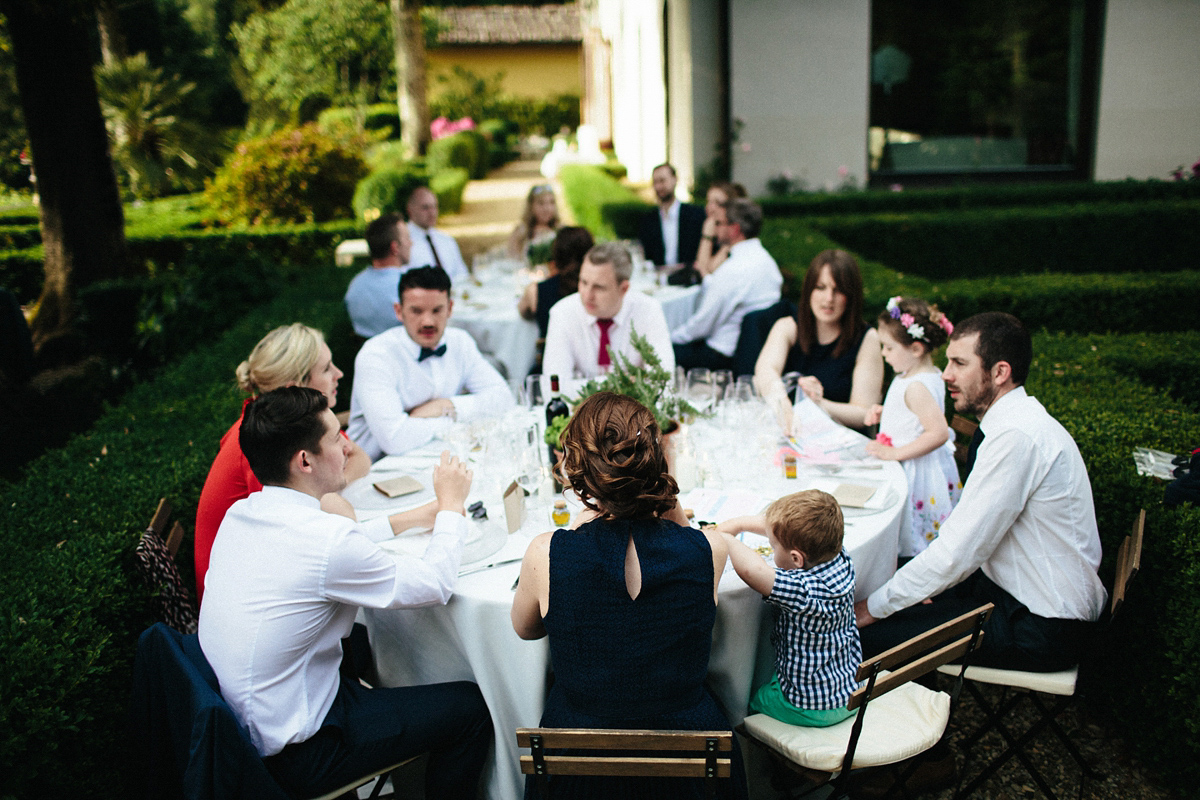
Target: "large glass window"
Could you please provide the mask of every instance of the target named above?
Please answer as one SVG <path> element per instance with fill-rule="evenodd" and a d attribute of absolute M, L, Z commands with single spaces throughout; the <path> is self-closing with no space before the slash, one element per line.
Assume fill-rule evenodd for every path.
<path fill-rule="evenodd" d="M 1037 175 L 1088 178 L 1094 130 L 1096 38 L 1101 10 L 1098 0 L 962 0 L 950 4 L 940 0 L 876 0 L 872 3 L 871 90 L 869 151 L 872 182 L 882 183 L 922 177 L 939 181 L 952 177 Z"/>

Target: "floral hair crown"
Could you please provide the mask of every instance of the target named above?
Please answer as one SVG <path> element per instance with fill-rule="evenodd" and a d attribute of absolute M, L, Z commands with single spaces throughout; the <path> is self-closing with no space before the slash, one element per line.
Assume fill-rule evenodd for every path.
<path fill-rule="evenodd" d="M 902 299 L 902 296 L 893 296 L 888 301 L 886 308 L 891 318 L 898 320 L 912 339 L 924 341 L 928 344 L 925 328 L 920 324 L 916 322 L 915 317 L 910 313 L 901 311 L 899 304 Z M 954 327 L 948 317 L 933 307 L 930 313 L 930 321 L 938 325 L 949 335 L 953 333 Z"/>

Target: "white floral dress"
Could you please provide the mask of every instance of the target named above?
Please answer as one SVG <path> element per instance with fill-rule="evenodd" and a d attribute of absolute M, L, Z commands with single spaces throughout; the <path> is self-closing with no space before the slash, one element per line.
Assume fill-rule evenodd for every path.
<path fill-rule="evenodd" d="M 951 430 L 946 444 L 925 455 L 901 462 L 908 481 L 910 501 L 902 517 L 899 554 L 903 557 L 912 557 L 923 551 L 936 536 L 942 524 L 957 502 L 962 486 L 954 456 L 954 438 Z M 944 411 L 945 385 L 939 372 L 923 372 L 909 377 L 895 376 L 884 401 L 880 424 L 880 432 L 890 437 L 892 446 L 901 447 L 914 441 L 924 430 L 917 416 L 905 405 L 904 396 L 909 385 L 916 381 L 924 385 L 932 395 L 939 409 Z"/>

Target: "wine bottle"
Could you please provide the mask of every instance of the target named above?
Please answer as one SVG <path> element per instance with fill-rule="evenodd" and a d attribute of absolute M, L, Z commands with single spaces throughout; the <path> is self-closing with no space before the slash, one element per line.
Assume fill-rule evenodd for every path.
<path fill-rule="evenodd" d="M 550 377 L 551 385 L 551 395 L 546 407 L 546 419 L 548 427 L 552 425 L 556 419 L 569 416 L 569 407 L 561 395 L 558 375 L 553 373 Z M 562 487 L 559 481 L 556 468 L 557 458 L 555 451 L 557 447 L 552 443 L 548 448 L 549 463 L 551 467 L 551 474 L 554 481 L 555 492 L 561 491 Z"/>

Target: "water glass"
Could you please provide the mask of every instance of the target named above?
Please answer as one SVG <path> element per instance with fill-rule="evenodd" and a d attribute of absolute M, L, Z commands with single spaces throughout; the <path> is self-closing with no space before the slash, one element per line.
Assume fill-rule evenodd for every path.
<path fill-rule="evenodd" d="M 546 400 L 542 390 L 541 375 L 530 375 L 525 378 L 521 390 L 520 402 L 524 406 L 534 410 L 542 408 L 545 404 Z"/>
<path fill-rule="evenodd" d="M 721 370 L 716 370 L 712 372 L 713 390 L 714 401 L 718 403 L 726 396 L 728 387 L 734 383 L 734 378 L 732 370 L 723 369 Z"/>
<path fill-rule="evenodd" d="M 714 402 L 713 391 L 714 387 L 712 373 L 706 368 L 698 367 L 687 371 L 687 387 L 685 397 L 701 414 L 707 412 Z"/>

